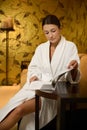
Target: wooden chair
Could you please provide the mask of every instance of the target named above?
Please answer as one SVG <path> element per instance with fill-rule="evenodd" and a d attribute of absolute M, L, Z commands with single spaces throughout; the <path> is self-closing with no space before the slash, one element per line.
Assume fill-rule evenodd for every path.
<path fill-rule="evenodd" d="M 48 98 L 53 100 L 57 100 L 57 95 L 52 93 L 46 93 L 43 91 L 36 90 L 36 95 L 35 99 L 36 97 L 35 110 L 35 130 L 39 130 L 39 97 L 43 97 Z M 52 130 L 50 129 L 56 130 L 56 117 L 49 123 L 47 124 L 49 125 L 47 125 L 43 128 L 40 130 L 47 130 L 45 129 L 50 130 Z"/>

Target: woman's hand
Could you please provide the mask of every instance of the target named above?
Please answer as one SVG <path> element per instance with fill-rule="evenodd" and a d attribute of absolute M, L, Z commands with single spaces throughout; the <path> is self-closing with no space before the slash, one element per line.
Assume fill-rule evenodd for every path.
<path fill-rule="evenodd" d="M 78 68 L 78 62 L 75 60 L 73 60 L 69 63 L 68 68 L 69 68 L 73 67 L 71 68 L 76 69 Z"/>
<path fill-rule="evenodd" d="M 38 80 L 38 77 L 36 76 L 34 76 L 30 78 L 30 83 L 34 81 Z"/>
<path fill-rule="evenodd" d="M 72 80 L 75 81 L 77 75 L 78 69 L 77 71 L 78 66 L 78 62 L 75 60 L 73 60 L 69 63 L 68 68 L 72 68 L 70 67 L 74 68 L 71 70 Z"/>

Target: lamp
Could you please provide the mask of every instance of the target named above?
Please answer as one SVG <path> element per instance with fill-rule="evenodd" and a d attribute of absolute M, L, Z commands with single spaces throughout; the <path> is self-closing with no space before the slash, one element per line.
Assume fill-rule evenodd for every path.
<path fill-rule="evenodd" d="M 9 84 L 8 79 L 8 63 L 9 51 L 9 47 L 8 49 L 9 45 L 9 31 L 14 31 L 13 26 L 13 19 L 10 17 L 7 18 L 1 22 L 1 28 L 0 28 L 2 31 L 6 31 L 6 85 L 8 85 Z"/>

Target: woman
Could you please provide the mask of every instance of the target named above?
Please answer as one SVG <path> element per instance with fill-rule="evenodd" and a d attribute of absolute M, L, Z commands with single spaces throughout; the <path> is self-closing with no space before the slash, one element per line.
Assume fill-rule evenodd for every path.
<path fill-rule="evenodd" d="M 29 66 L 28 67 L 27 81 L 24 86 L 8 103 L 1 111 L 0 109 L 0 130 L 8 130 L 11 128 L 22 118 L 22 120 L 20 126 L 20 130 L 34 130 L 35 128 L 34 122 L 35 102 L 35 91 L 30 90 L 29 87 L 31 83 L 32 82 L 37 80 L 44 81 L 48 81 L 55 80 L 55 78 L 62 70 L 66 70 L 72 68 L 70 67 L 74 68 L 70 71 L 68 71 L 66 77 L 64 74 L 63 79 L 66 78 L 66 82 L 67 80 L 70 82 L 78 82 L 80 76 L 78 68 L 79 64 L 79 59 L 77 49 L 74 43 L 66 40 L 61 34 L 60 22 L 59 21 L 57 17 L 53 15 L 47 15 L 43 20 L 42 24 L 42 28 L 46 37 L 48 41 L 39 45 L 36 50 L 34 55 Z M 40 101 L 39 105 L 40 111 L 40 128 L 44 126 L 54 118 L 57 113 L 56 108 L 57 110 L 57 106 L 56 101 L 51 100 L 43 98 L 41 98 Z"/>

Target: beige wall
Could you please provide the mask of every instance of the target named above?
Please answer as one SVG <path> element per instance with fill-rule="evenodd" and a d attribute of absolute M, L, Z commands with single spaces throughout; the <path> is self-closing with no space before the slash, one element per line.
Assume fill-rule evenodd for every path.
<path fill-rule="evenodd" d="M 61 22 L 62 26 L 62 34 L 69 40 L 74 41 L 78 48 L 79 53 L 80 52 L 87 53 L 87 5 L 87 0 L 39 0 L 0 0 L 0 25 L 2 20 L 8 18 L 6 17 L 11 16 L 14 20 L 14 27 L 15 31 L 10 31 L 9 34 L 9 47 L 8 68 L 8 72 L 9 84 L 11 84 L 15 82 L 18 83 L 20 78 L 21 66 L 21 61 L 30 61 L 37 45 L 38 45 L 46 40 L 43 34 L 41 26 L 41 21 L 43 17 L 50 13 L 58 16 Z M 6 32 L 4 32 L 0 31 L 0 84 L 6 84 L 5 78 L 6 76 Z"/>

